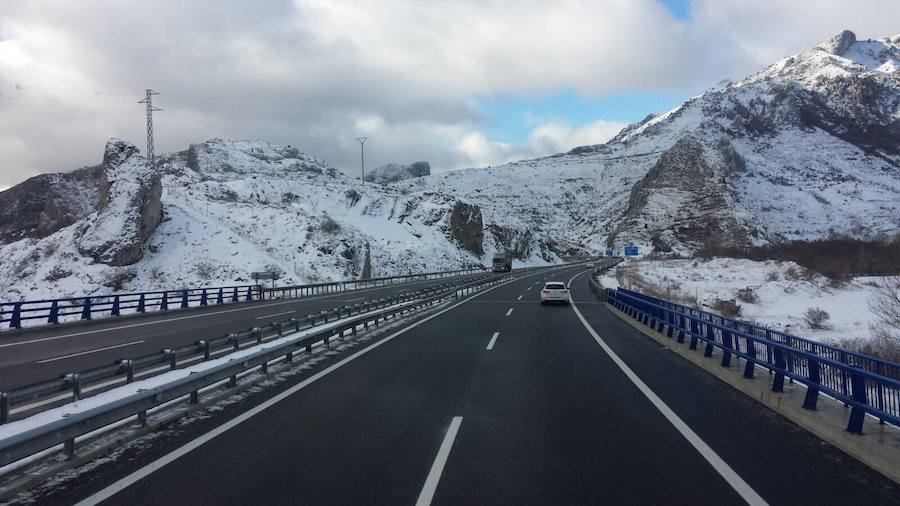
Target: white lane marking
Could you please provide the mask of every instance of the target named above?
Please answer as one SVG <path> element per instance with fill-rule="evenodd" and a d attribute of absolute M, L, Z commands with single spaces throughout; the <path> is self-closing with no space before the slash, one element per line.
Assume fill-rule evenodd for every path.
<path fill-rule="evenodd" d="M 37 361 L 34 363 L 40 364 L 52 362 L 65 359 L 89 354 L 103 351 L 113 349 L 139 344 L 145 342 L 144 340 L 140 340 L 132 342 L 109 346 L 86 351 L 66 355 Z"/>
<path fill-rule="evenodd" d="M 432 502 L 437 486 L 463 419 L 461 416 L 455 416 L 451 421 L 450 425 L 440 447 L 424 484 L 419 496 L 416 502 L 416 506 L 429 506 Z"/>
<path fill-rule="evenodd" d="M 527 287 L 526 291 L 529 291 L 533 288 L 530 286 L 528 287 Z"/>
<path fill-rule="evenodd" d="M 760 496 L 710 447 L 659 397 L 650 388 L 608 345 L 594 330 L 578 309 L 574 301 L 570 299 L 570 305 L 585 328 L 589 333 L 619 368 L 638 389 L 660 412 L 676 429 L 749 505 L 767 505 L 766 501 Z M 581 274 L 577 274 L 570 279 L 569 284 Z"/>
<path fill-rule="evenodd" d="M 133 328 L 189 319 L 201 318 L 236 312 L 281 305 L 303 303 L 307 301 L 332 298 L 345 296 L 345 293 L 329 295 L 300 297 L 284 301 L 267 303 L 258 303 L 245 307 L 178 317 L 106 328 L 73 333 L 10 343 L 0 344 L 0 348 L 11 347 L 84 335 Z M 350 291 L 357 292 L 369 291 L 387 288 L 394 288 L 425 283 L 432 280 L 423 280 L 413 282 L 361 289 Z"/>
<path fill-rule="evenodd" d="M 386 337 L 321 371 L 283 392 L 249 410 L 168 454 L 124 477 L 103 489 L 79 502 L 74 506 L 93 506 L 98 504 L 172 462 L 196 449 L 211 440 L 264 411 L 332 372 L 424 323 L 444 314 L 471 300 L 503 286 L 539 274 L 535 273 L 518 278 L 510 280 L 489 288 L 404 328 Z"/>
<path fill-rule="evenodd" d="M 510 316 L 513 311 L 514 308 L 509 308 L 508 313 L 507 311 L 506 316 Z"/>
<path fill-rule="evenodd" d="M 270 318 L 284 315 L 291 314 L 296 312 L 296 310 L 289 310 L 291 311 L 286 311 L 268 315 L 256 317 L 257 320 L 262 319 Z"/>
<path fill-rule="evenodd" d="M 488 350 L 492 350 L 499 335 L 499 332 L 495 332 L 489 342 L 486 348 Z"/>
<path fill-rule="evenodd" d="M 346 302 L 352 302 L 356 301 L 363 300 L 366 298 L 364 297 L 358 297 L 360 298 L 347 299 Z"/>
<path fill-rule="evenodd" d="M 517 301 L 518 301 L 522 300 L 523 296 L 524 295 L 520 295 L 519 297 L 518 295 Z"/>

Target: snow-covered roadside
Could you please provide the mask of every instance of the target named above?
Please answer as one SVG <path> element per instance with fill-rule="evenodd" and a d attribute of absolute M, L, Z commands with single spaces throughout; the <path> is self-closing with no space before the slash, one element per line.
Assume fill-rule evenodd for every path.
<path fill-rule="evenodd" d="M 763 262 L 729 258 L 627 261 L 619 266 L 614 282 L 601 278 L 605 286 L 614 287 L 618 284 L 640 290 L 652 290 L 665 297 L 710 308 L 719 300 L 735 300 L 741 307 L 741 318 L 814 340 L 830 342 L 847 339 L 867 339 L 872 337 L 871 325 L 878 321 L 869 308 L 869 301 L 877 291 L 878 277 L 858 277 L 846 282 L 838 282 L 811 272 L 792 262 L 767 261 Z M 829 314 L 828 329 L 813 329 L 803 320 L 806 309 L 819 307 Z"/>

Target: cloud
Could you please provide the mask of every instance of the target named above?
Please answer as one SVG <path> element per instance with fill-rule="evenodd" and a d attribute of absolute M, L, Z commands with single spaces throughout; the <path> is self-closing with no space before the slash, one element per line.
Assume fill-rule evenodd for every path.
<path fill-rule="evenodd" d="M 655 0 L 556 1 L 447 0 L 439 2 L 342 0 L 178 1 L 30 0 L 26 2 L 4 2 L 0 36 L 0 185 L 12 185 L 35 173 L 97 163 L 106 138 L 117 135 L 143 145 L 144 119 L 138 100 L 147 86 L 162 92 L 156 103 L 165 110 L 155 116 L 157 152 L 174 151 L 210 137 L 259 138 L 297 146 L 353 173 L 359 164 L 355 137 L 368 134 L 367 166 L 426 159 L 437 171 L 539 156 L 604 139 L 620 126 L 602 121 L 574 129 L 557 120 L 536 122 L 529 138 L 520 143 L 501 143 L 481 135 L 484 118 L 473 97 L 497 95 L 542 96 L 572 89 L 589 98 L 636 91 L 697 92 L 723 78 L 740 78 L 779 57 L 812 46 L 842 28 L 853 28 L 862 36 L 881 36 L 900 24 L 900 9 L 887 10 L 882 2 L 817 2 L 814 10 L 805 3 L 776 0 L 694 0 L 691 22 L 676 19 Z"/>

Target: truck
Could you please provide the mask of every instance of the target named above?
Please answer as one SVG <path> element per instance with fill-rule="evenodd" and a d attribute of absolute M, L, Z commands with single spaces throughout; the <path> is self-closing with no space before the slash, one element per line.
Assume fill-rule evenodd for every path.
<path fill-rule="evenodd" d="M 492 268 L 493 272 L 507 272 L 511 271 L 512 265 L 512 255 L 508 252 L 498 252 L 494 254 L 492 261 Z"/>

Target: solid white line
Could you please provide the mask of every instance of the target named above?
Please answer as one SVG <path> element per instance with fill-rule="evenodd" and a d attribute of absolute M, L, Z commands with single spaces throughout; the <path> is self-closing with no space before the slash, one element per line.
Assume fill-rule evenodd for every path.
<path fill-rule="evenodd" d="M 499 332 L 495 332 L 489 342 L 486 348 L 488 350 L 492 350 L 497 339 L 499 335 Z"/>
<path fill-rule="evenodd" d="M 526 291 L 529 291 L 533 288 L 530 286 L 528 287 L 527 287 Z"/>
<path fill-rule="evenodd" d="M 517 300 L 522 300 L 523 296 L 524 295 L 519 295 L 521 296 L 518 296 Z"/>
<path fill-rule="evenodd" d="M 281 312 L 269 315 L 256 317 L 257 320 L 262 319 L 270 318 L 284 315 L 294 313 L 296 312 L 296 310 L 293 310 L 289 311 Z"/>
<path fill-rule="evenodd" d="M 89 354 L 103 351 L 113 349 L 139 344 L 145 342 L 144 340 L 137 341 L 121 344 L 104 347 L 86 351 L 70 354 L 53 358 L 41 360 L 34 362 L 40 364 L 47 363 L 65 359 Z"/>
<path fill-rule="evenodd" d="M 506 316 L 510 316 L 513 311 L 514 308 L 510 308 L 506 314 Z"/>
<path fill-rule="evenodd" d="M 578 309 L 574 301 L 570 299 L 570 305 L 585 328 L 589 333 L 619 368 L 638 389 L 660 412 L 676 429 L 749 505 L 767 505 L 766 501 L 760 496 L 710 447 L 659 397 L 633 371 L 607 344 L 594 330 Z M 569 280 L 569 284 L 580 275 L 578 274 Z"/>
<path fill-rule="evenodd" d="M 424 485 L 416 502 L 416 506 L 429 506 L 432 501 L 443 470 L 447 461 L 457 434 L 463 419 L 461 416 L 454 416 L 450 424 L 430 470 Z"/>
<path fill-rule="evenodd" d="M 194 450 L 209 441 L 273 406 L 323 377 L 403 334 L 415 328 L 424 323 L 444 314 L 477 297 L 513 282 L 538 274 L 525 275 L 524 277 L 510 280 L 487 289 L 406 327 L 386 337 L 321 371 L 283 392 L 249 410 L 168 454 L 162 457 L 79 502 L 74 506 L 92 506 L 98 504 L 172 462 Z"/>

